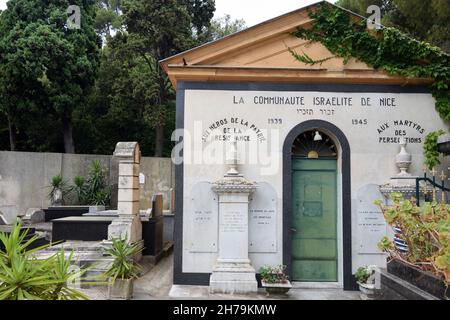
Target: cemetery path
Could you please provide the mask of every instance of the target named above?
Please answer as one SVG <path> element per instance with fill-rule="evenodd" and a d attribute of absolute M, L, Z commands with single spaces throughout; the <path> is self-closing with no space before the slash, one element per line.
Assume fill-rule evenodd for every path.
<path fill-rule="evenodd" d="M 173 283 L 173 253 L 164 258 L 148 272 L 143 276 L 135 281 L 134 287 L 135 289 L 134 300 L 148 300 L 157 299 L 159 300 L 164 299 L 168 299 L 168 295 Z"/>
<path fill-rule="evenodd" d="M 267 296 L 263 289 L 259 289 L 257 294 L 244 296 L 236 295 L 232 295 L 210 294 L 207 286 L 173 286 L 173 253 L 162 259 L 157 265 L 153 266 L 144 261 L 143 265 L 145 270 L 149 270 L 143 276 L 135 281 L 134 288 L 134 295 L 133 300 L 161 300 L 176 299 L 201 300 L 205 299 L 220 300 L 233 300 L 237 299 L 244 300 L 322 300 L 360 300 L 359 292 L 344 291 L 340 289 L 299 288 L 291 289 L 289 296 Z M 93 300 L 107 300 L 107 287 L 100 287 L 82 290 Z"/>

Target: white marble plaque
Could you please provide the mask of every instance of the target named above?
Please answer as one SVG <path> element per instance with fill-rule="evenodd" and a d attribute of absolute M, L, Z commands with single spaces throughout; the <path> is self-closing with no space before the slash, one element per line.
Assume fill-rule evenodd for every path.
<path fill-rule="evenodd" d="M 359 242 L 358 252 L 361 254 L 382 254 L 378 248 L 377 245 L 382 238 L 386 235 L 386 223 L 380 208 L 373 203 L 377 200 L 385 199 L 379 190 L 379 186 L 374 184 L 369 184 L 362 187 L 358 190 L 357 199 Z"/>
<path fill-rule="evenodd" d="M 249 213 L 249 253 L 271 253 L 276 252 L 277 246 L 276 247 L 277 231 L 276 225 L 277 205 L 277 194 L 274 188 L 270 184 L 263 182 L 258 182 L 258 189 L 250 196 Z"/>
<path fill-rule="evenodd" d="M 192 239 L 190 247 L 191 252 L 207 253 L 218 252 L 218 195 L 212 191 L 212 184 L 208 182 L 202 182 L 195 185 L 194 186 L 191 193 L 192 206 L 191 223 L 191 234 L 195 235 Z"/>

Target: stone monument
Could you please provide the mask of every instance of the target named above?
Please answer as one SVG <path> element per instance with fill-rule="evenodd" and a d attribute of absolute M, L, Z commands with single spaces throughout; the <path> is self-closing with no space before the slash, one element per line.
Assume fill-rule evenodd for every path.
<path fill-rule="evenodd" d="M 395 192 L 403 194 L 405 199 L 409 199 L 415 196 L 416 187 L 415 186 L 415 181 L 416 177 L 412 176 L 408 171 L 408 170 L 412 163 L 412 156 L 407 152 L 406 147 L 407 144 L 405 139 L 401 139 L 400 146 L 400 151 L 396 158 L 396 164 L 400 172 L 396 176 L 391 178 L 390 182 L 380 187 L 381 192 L 388 200 L 391 193 Z"/>
<path fill-rule="evenodd" d="M 253 183 L 245 179 L 237 170 L 237 152 L 236 145 L 234 143 L 231 160 L 226 162 L 231 166 L 222 179 L 213 183 L 212 190 L 218 194 L 219 210 L 219 223 L 218 258 L 211 275 L 210 280 L 210 293 L 242 294 L 257 293 L 257 284 L 255 270 L 251 264 L 249 257 L 249 231 L 248 227 L 249 215 L 249 196 L 255 191 L 257 186 Z"/>
<path fill-rule="evenodd" d="M 118 158 L 119 164 L 118 191 L 118 216 L 111 224 L 108 229 L 108 239 L 117 238 L 127 238 L 128 242 L 132 243 L 142 239 L 142 225 L 140 219 L 140 192 L 139 177 L 140 161 L 141 157 L 139 144 L 136 142 L 119 142 L 115 148 L 114 156 Z"/>

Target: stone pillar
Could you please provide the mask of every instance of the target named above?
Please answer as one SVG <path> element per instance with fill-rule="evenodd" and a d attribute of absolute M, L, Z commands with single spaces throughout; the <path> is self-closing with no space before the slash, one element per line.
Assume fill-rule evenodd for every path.
<path fill-rule="evenodd" d="M 108 238 L 126 238 L 130 243 L 142 240 L 142 225 L 140 219 L 140 192 L 139 177 L 140 161 L 141 157 L 139 144 L 136 142 L 119 142 L 116 147 L 114 155 L 118 159 L 119 165 L 118 190 L 118 216 L 108 228 Z"/>
<path fill-rule="evenodd" d="M 210 279 L 210 293 L 242 294 L 257 293 L 257 284 L 255 270 L 252 266 L 249 259 L 248 248 L 249 237 L 248 233 L 249 205 L 249 196 L 256 190 L 256 185 L 246 179 L 237 172 L 236 163 L 231 165 L 230 169 L 222 179 L 213 184 L 213 191 L 217 193 L 219 197 L 219 235 L 218 258 Z"/>

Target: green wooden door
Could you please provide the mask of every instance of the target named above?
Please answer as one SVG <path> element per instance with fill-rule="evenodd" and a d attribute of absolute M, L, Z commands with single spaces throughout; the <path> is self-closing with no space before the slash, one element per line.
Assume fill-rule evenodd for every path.
<path fill-rule="evenodd" d="M 323 160 L 297 159 L 293 158 L 293 208 L 292 231 L 292 277 L 294 281 L 311 282 L 337 282 L 337 261 L 337 185 L 336 176 L 337 160 Z"/>

